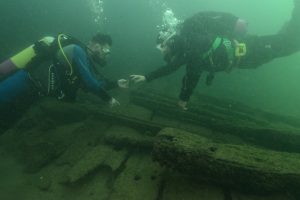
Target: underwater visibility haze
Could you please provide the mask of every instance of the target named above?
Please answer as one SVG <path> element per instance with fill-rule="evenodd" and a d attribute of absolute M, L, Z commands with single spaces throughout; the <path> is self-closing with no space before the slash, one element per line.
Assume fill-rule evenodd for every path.
<path fill-rule="evenodd" d="M 183 20 L 200 11 L 205 11 L 209 10 L 229 12 L 247 20 L 249 24 L 248 30 L 249 34 L 270 34 L 278 32 L 290 18 L 293 6 L 293 0 L 279 1 L 266 0 L 262 2 L 258 0 L 252 1 L 229 0 L 225 2 L 220 1 L 196 0 L 185 1 L 175 0 L 132 0 L 120 1 L 116 0 L 98 1 L 85 0 L 47 1 L 30 0 L 25 2 L 13 1 L 0 1 L 2 16 L 0 20 L 2 25 L 0 38 L 1 44 L 0 48 L 1 52 L 0 56 L 3 60 L 36 40 L 46 35 L 55 35 L 59 33 L 69 34 L 86 42 L 96 31 L 102 31 L 111 34 L 113 41 L 113 47 L 108 70 L 117 76 L 126 76 L 133 73 L 146 73 L 163 64 L 161 56 L 155 48 L 155 42 L 158 31 L 157 26 L 162 25 L 162 15 L 167 8 L 172 9 L 176 17 Z M 298 80 L 299 68 L 298 53 L 287 57 L 277 59 L 254 70 L 237 70 L 230 74 L 218 74 L 212 87 L 206 87 L 202 79 L 198 87 L 197 92 L 203 93 L 219 97 L 233 98 L 246 104 L 274 112 L 289 115 L 300 116 L 299 102 L 300 98 L 298 91 Z M 168 85 L 171 91 L 177 92 L 183 72 L 166 79 L 172 83 Z"/>
<path fill-rule="evenodd" d="M 11 108 L 7 114 L 1 111 L 0 126 L 0 200 L 46 200 L 51 199 L 94 200 L 177 200 L 181 199 L 228 200 L 264 199 L 269 200 L 295 200 L 300 199 L 300 116 L 300 51 L 281 57 L 251 69 L 230 68 L 229 73 L 213 71 L 213 84 L 207 84 L 208 72 L 204 72 L 190 99 L 187 111 L 178 107 L 178 95 L 184 88 L 186 70 L 183 66 L 170 75 L 148 82 L 135 84 L 131 75 L 147 74 L 146 77 L 136 76 L 143 81 L 150 77 L 149 73 L 164 65 L 166 59 L 160 52 L 185 20 L 199 12 L 213 11 L 230 13 L 244 20 L 247 25 L 247 34 L 261 37 L 285 32 L 293 19 L 294 6 L 300 6 L 300 0 L 103 0 L 0 0 L 0 95 L 2 81 L 8 80 L 6 76 L 1 76 L 1 63 L 29 46 L 44 49 L 35 42 L 47 36 L 53 36 L 61 57 L 72 71 L 74 62 L 87 66 L 97 51 L 103 51 L 108 64 L 102 68 L 95 64 L 92 74 L 104 81 L 87 81 L 87 85 L 95 83 L 102 88 L 121 87 L 107 93 L 98 88 L 92 90 L 100 93 L 101 100 L 95 95 L 86 93 L 86 88 L 80 91 L 75 102 L 65 102 L 43 96 L 27 109 Z M 64 52 L 60 38 L 62 33 L 73 37 L 84 51 L 75 50 L 71 54 Z M 299 36 L 288 41 L 280 40 L 278 44 L 299 44 Z M 105 40 L 106 47 L 93 46 L 92 36 L 95 41 Z M 74 86 L 78 78 L 70 76 L 65 84 Z M 49 77 L 48 93 L 52 85 L 51 66 L 48 62 L 49 68 Z M 78 61 L 76 56 L 92 56 Z M 112 83 L 104 79 L 103 74 L 106 78 L 117 81 Z M 75 69 L 82 73 L 87 69 Z M 71 55 L 75 55 L 71 60 L 66 59 Z M 96 33 L 105 33 L 97 37 Z M 163 42 L 156 44 L 163 37 Z"/>

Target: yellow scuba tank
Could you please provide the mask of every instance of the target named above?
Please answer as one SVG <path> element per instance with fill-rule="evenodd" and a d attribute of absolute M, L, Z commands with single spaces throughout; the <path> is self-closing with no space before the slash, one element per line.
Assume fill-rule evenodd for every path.
<path fill-rule="evenodd" d="M 15 64 L 18 69 L 21 69 L 26 67 L 26 66 L 36 55 L 34 48 L 34 45 L 31 45 L 17 54 L 13 56 L 10 58 L 13 63 L 14 64 Z M 38 41 L 44 42 L 46 45 L 50 46 L 51 44 L 55 39 L 56 38 L 52 37 L 48 36 L 49 37 L 45 37 Z"/>

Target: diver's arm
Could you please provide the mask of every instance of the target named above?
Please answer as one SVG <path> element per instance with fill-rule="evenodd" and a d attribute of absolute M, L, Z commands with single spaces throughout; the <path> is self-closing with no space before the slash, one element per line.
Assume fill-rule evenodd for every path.
<path fill-rule="evenodd" d="M 183 79 L 182 83 L 183 82 L 181 90 L 179 97 L 180 100 L 185 102 L 189 101 L 191 94 L 192 96 L 193 91 L 197 84 L 200 77 L 201 76 L 190 78 L 186 76 L 185 75 Z"/>
<path fill-rule="evenodd" d="M 105 90 L 111 90 L 116 88 L 120 85 L 118 85 L 118 81 L 116 80 L 112 80 L 106 79 L 104 80 L 105 82 L 104 86 Z"/>
<path fill-rule="evenodd" d="M 138 83 L 146 81 L 149 82 L 153 80 L 170 74 L 175 71 L 182 65 L 183 65 L 183 62 L 178 62 L 174 61 L 176 62 L 167 62 L 167 64 L 145 75 L 130 75 L 130 79 L 135 83 Z M 175 60 L 174 58 L 173 60 Z"/>
<path fill-rule="evenodd" d="M 195 87 L 196 87 L 202 72 L 202 71 L 197 69 L 193 70 L 188 69 L 188 70 L 185 76 L 183 77 L 182 82 L 182 86 L 181 91 L 179 97 L 180 100 L 185 102 L 189 101 L 190 97 L 192 94 Z"/>
<path fill-rule="evenodd" d="M 176 63 L 172 62 L 174 63 L 169 63 L 166 65 L 161 67 L 156 70 L 145 75 L 146 81 L 151 81 L 158 78 L 171 74 L 171 73 L 176 71 L 181 65 L 181 64 Z"/>
<path fill-rule="evenodd" d="M 85 86 L 88 90 L 89 91 L 97 95 L 102 99 L 107 102 L 111 100 L 113 98 L 106 92 L 105 87 L 105 81 L 100 81 L 95 78 L 90 70 L 90 65 L 87 58 L 86 53 L 79 47 L 75 47 L 73 60 L 75 63 L 76 69 L 79 75 Z"/>

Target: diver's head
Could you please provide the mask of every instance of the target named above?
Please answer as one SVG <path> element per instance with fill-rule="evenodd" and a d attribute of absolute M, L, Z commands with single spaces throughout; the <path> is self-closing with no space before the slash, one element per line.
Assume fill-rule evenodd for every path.
<path fill-rule="evenodd" d="M 170 50 L 170 44 L 172 40 L 171 38 L 176 35 L 176 32 L 161 31 L 158 35 L 157 37 L 156 44 L 156 48 L 164 55 L 166 55 Z"/>
<path fill-rule="evenodd" d="M 157 44 L 156 48 L 161 52 L 163 56 L 167 55 L 170 51 L 170 47 L 162 43 L 161 44 Z"/>
<path fill-rule="evenodd" d="M 159 51 L 164 55 L 168 54 L 169 53 L 172 46 L 171 44 L 173 40 L 171 39 L 176 35 L 178 31 L 178 25 L 181 24 L 182 21 L 176 18 L 172 10 L 168 8 L 168 10 L 167 8 L 163 14 L 163 18 L 162 21 L 163 21 L 162 25 L 158 26 L 159 30 L 159 34 L 158 34 L 156 42 L 157 46 L 156 46 Z"/>
<path fill-rule="evenodd" d="M 110 51 L 112 44 L 112 40 L 110 36 L 105 34 L 99 33 L 98 32 L 95 36 L 94 35 L 88 45 L 88 50 L 89 54 L 94 62 L 95 62 L 101 66 L 105 66 L 108 55 L 110 55 Z"/>
<path fill-rule="evenodd" d="M 237 19 L 234 29 L 234 32 L 237 37 L 242 37 L 246 35 L 248 26 L 248 22 L 246 20 L 239 18 L 238 17 L 238 21 Z"/>

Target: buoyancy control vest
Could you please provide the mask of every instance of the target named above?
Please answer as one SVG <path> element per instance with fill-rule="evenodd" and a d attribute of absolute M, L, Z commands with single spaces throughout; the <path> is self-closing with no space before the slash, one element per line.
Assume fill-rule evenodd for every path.
<path fill-rule="evenodd" d="M 213 57 L 215 52 L 222 46 L 223 46 L 225 50 L 227 63 L 222 63 L 225 72 L 229 72 L 234 68 L 232 67 L 238 66 L 241 58 L 246 55 L 247 50 L 246 45 L 245 43 L 240 43 L 236 40 L 231 40 L 227 38 L 220 37 L 216 37 L 210 49 L 202 55 L 202 59 L 208 59 L 210 64 L 209 70 L 208 71 L 209 73 L 206 79 L 207 86 L 211 84 L 214 78 L 214 73 L 218 70 Z"/>
<path fill-rule="evenodd" d="M 63 48 L 71 44 L 75 44 L 78 45 L 84 49 L 86 49 L 85 45 L 76 39 L 66 35 L 60 34 L 55 38 L 53 37 L 45 37 L 50 41 L 51 38 L 51 42 L 46 42 L 45 43 L 45 39 L 40 40 L 35 43 L 32 47 L 34 54 L 31 58 L 31 60 L 27 63 L 25 68 L 29 71 L 31 79 L 37 89 L 41 95 L 66 96 L 63 94 L 68 92 L 62 91 L 62 85 L 65 91 L 69 88 L 75 88 L 73 84 L 76 84 L 77 76 L 72 65 L 72 61 L 69 60 L 64 51 Z M 61 63 L 57 57 L 58 52 L 61 52 L 62 56 L 66 63 Z"/>

